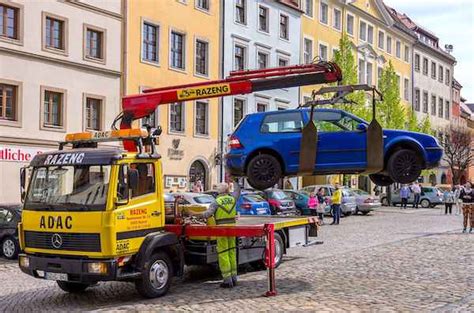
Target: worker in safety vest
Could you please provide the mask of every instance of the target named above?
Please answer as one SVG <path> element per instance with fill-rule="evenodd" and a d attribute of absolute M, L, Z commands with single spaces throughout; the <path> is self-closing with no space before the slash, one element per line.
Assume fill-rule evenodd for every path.
<path fill-rule="evenodd" d="M 241 192 L 239 184 L 234 181 L 234 191 L 230 194 L 229 184 L 225 183 L 221 183 L 217 185 L 217 189 L 218 195 L 215 200 L 202 215 L 205 219 L 214 216 L 217 225 L 235 225 L 237 213 L 236 210 L 236 204 Z M 236 237 L 217 237 L 217 242 L 218 262 L 221 273 L 223 277 L 223 282 L 220 287 L 227 288 L 233 288 L 237 283 L 237 268 L 236 245 Z"/>

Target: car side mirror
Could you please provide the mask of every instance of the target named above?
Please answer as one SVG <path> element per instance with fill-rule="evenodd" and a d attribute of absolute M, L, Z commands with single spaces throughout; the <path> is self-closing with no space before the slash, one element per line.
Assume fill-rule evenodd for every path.
<path fill-rule="evenodd" d="M 361 131 L 365 132 L 367 129 L 367 125 L 365 123 L 361 123 L 357 125 L 356 129 L 359 131 Z"/>

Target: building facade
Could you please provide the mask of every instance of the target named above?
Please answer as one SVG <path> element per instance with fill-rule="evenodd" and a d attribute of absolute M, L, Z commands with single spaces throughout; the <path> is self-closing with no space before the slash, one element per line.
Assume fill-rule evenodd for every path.
<path fill-rule="evenodd" d="M 0 202 L 19 202 L 19 171 L 21 167 L 27 165 L 35 154 L 58 148 L 57 142 L 63 140 L 66 132 L 109 129 L 111 122 L 120 111 L 121 49 L 122 27 L 122 9 L 120 1 L 99 2 L 90 0 L 72 1 L 52 1 L 0 0 L 0 180 Z"/>
<path fill-rule="evenodd" d="M 124 53 L 124 85 L 125 95 L 137 94 L 148 88 L 209 81 L 219 78 L 219 41 L 220 1 L 200 0 L 153 1 L 134 1 L 126 0 L 124 4 L 126 12 L 126 41 Z M 158 149 L 162 156 L 165 191 L 183 191 L 191 189 L 199 179 L 202 183 L 205 190 L 211 188 L 217 181 L 216 173 L 218 125 L 218 99 L 181 102 L 158 107 L 154 114 L 148 119 L 141 121 L 152 126 L 162 126 L 163 132 Z"/>
<path fill-rule="evenodd" d="M 298 1 L 242 0 L 224 1 L 222 29 L 223 33 L 222 48 L 223 77 L 227 76 L 232 70 L 257 69 L 300 64 L 301 13 Z M 265 91 L 248 95 L 239 95 L 223 98 L 220 119 L 222 124 L 221 129 L 220 145 L 224 151 L 228 136 L 243 118 L 250 113 L 295 108 L 299 103 L 299 95 L 298 88 L 284 89 Z M 292 184 L 296 186 L 296 179 Z"/>

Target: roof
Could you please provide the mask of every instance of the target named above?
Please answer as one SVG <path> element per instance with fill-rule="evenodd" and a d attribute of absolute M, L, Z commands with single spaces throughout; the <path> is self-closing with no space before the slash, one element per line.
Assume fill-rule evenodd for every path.
<path fill-rule="evenodd" d="M 473 114 L 474 112 L 474 103 L 465 103 L 466 106 L 470 109 Z"/>
<path fill-rule="evenodd" d="M 463 87 L 459 82 L 460 81 L 457 81 L 453 76 L 452 84 L 453 88 L 455 88 L 459 90 Z"/>

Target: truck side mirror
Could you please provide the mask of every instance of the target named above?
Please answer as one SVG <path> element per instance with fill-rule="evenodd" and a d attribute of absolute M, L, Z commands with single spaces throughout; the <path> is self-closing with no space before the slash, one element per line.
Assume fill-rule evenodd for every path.
<path fill-rule="evenodd" d="M 139 177 L 138 170 L 134 169 L 129 169 L 127 174 L 128 178 L 129 188 L 133 190 L 135 190 L 138 188 L 139 182 Z"/>
<path fill-rule="evenodd" d="M 363 132 L 367 131 L 367 125 L 363 123 L 361 123 L 357 125 L 357 130 L 359 131 L 363 131 Z"/>
<path fill-rule="evenodd" d="M 25 202 L 24 201 L 26 197 L 26 171 L 27 167 L 22 167 L 20 170 L 20 188 L 21 202 Z"/>

